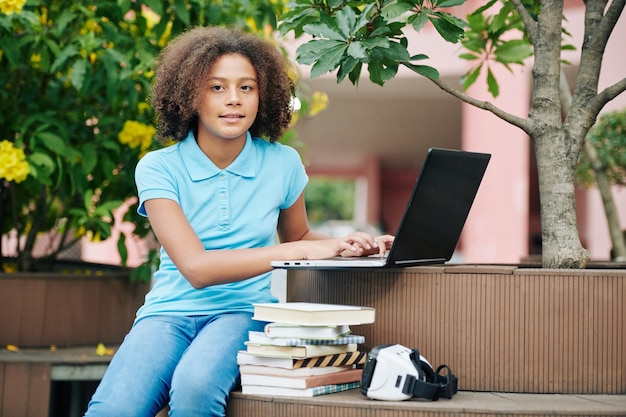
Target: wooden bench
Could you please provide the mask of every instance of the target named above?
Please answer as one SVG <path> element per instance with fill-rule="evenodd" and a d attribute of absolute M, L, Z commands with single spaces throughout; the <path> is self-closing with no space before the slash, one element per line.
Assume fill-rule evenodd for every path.
<path fill-rule="evenodd" d="M 310 398 L 255 396 L 233 392 L 227 411 L 228 417 L 321 417 L 489 416 L 544 416 L 551 415 L 626 416 L 626 350 L 624 344 L 626 333 L 626 270 L 563 271 L 546 277 L 537 269 L 522 269 L 512 266 L 464 266 L 408 268 L 402 271 L 355 272 L 297 271 L 287 277 L 287 300 L 336 303 L 374 306 L 377 311 L 376 323 L 352 330 L 366 336 L 364 351 L 378 344 L 391 342 L 418 348 L 433 364 L 447 363 L 459 377 L 460 392 L 451 400 L 387 402 L 368 400 L 358 390 Z M 66 417 L 76 415 L 83 393 L 101 378 L 111 357 L 96 355 L 94 346 L 80 348 L 20 350 L 16 352 L 0 349 L 0 417 L 46 417 L 55 399 L 55 385 L 70 384 L 59 396 L 69 397 Z"/>
<path fill-rule="evenodd" d="M 545 415 L 565 416 L 574 415 L 601 416 L 626 416 L 626 395 L 591 395 L 527 394 L 461 391 L 451 400 L 442 399 L 436 402 L 417 400 L 394 402 L 368 400 L 357 390 L 308 398 L 297 398 L 245 395 L 240 392 L 232 392 L 227 412 L 227 417 L 245 417 L 264 416 L 287 417 L 298 416 L 355 417 L 393 417 L 418 416 L 457 417 L 483 415 L 514 415 L 518 417 Z M 47 349 L 27 349 L 16 351 L 0 350 L 0 417 L 41 417 L 50 416 L 69 417 L 82 416 L 87 403 L 108 365 L 111 355 L 98 356 L 94 346 L 77 348 Z M 54 392 L 57 383 L 67 383 L 66 390 Z M 166 417 L 165 410 L 157 416 Z"/>

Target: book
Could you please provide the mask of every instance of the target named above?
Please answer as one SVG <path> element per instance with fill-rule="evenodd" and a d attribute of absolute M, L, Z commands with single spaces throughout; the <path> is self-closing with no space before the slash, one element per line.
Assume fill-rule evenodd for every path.
<path fill-rule="evenodd" d="M 312 367 L 307 367 L 291 369 L 277 367 L 258 365 L 247 365 L 239 365 L 239 370 L 241 375 L 245 374 L 268 375 L 289 376 L 293 377 L 302 376 L 322 375 L 350 369 L 355 369 L 354 366 L 344 366 Z"/>
<path fill-rule="evenodd" d="M 349 344 L 333 345 L 312 345 L 290 346 L 282 346 L 259 344 L 246 341 L 246 351 L 251 354 L 261 356 L 301 359 L 353 351 L 357 351 L 357 344 L 353 343 Z"/>
<path fill-rule="evenodd" d="M 302 389 L 251 385 L 242 385 L 242 393 L 246 394 L 261 395 L 300 397 L 312 397 L 327 394 L 335 393 L 349 390 L 359 388 L 360 384 L 360 380 L 359 382 L 354 382 L 342 384 L 335 384 L 309 388 Z"/>
<path fill-rule="evenodd" d="M 350 369 L 337 372 L 320 375 L 306 376 L 281 376 L 275 375 L 241 374 L 241 386 L 249 385 L 266 386 L 303 389 L 335 384 L 340 384 L 360 381 L 362 373 L 362 369 Z"/>
<path fill-rule="evenodd" d="M 243 350 L 240 350 L 237 355 L 237 361 L 238 365 L 256 365 L 289 369 L 295 369 L 307 367 L 328 367 L 341 366 L 364 365 L 367 357 L 367 352 L 353 351 L 355 352 L 348 352 L 302 359 L 283 358 L 259 356 L 250 354 Z"/>
<path fill-rule="evenodd" d="M 299 302 L 287 302 L 285 303 L 260 303 L 254 304 L 254 312 L 253 319 L 262 321 L 304 325 L 322 325 L 326 326 L 337 325 L 355 325 L 373 323 L 375 320 L 375 309 L 370 307 L 330 304 Z"/>
<path fill-rule="evenodd" d="M 265 334 L 269 337 L 278 338 L 284 337 L 289 338 L 300 338 L 309 340 L 316 339 L 322 339 L 326 340 L 338 338 L 350 334 L 351 330 L 348 325 L 326 326 L 305 326 L 283 323 L 273 322 L 266 325 L 264 329 Z"/>
<path fill-rule="evenodd" d="M 248 339 L 252 343 L 281 346 L 321 345 L 326 345 L 357 344 L 363 344 L 365 341 L 365 337 L 360 335 L 348 335 L 333 339 L 311 339 L 289 338 L 275 338 L 267 336 L 264 332 L 250 331 Z"/>

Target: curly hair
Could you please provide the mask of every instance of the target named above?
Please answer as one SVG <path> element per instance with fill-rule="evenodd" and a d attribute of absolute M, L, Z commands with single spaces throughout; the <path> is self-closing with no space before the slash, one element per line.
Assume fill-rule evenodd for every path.
<path fill-rule="evenodd" d="M 291 103 L 295 90 L 294 82 L 289 77 L 289 63 L 282 53 L 272 44 L 253 35 L 232 28 L 218 27 L 196 27 L 174 38 L 158 55 L 155 62 L 155 78 L 150 100 L 157 116 L 157 137 L 163 141 L 171 140 L 182 141 L 190 130 L 196 130 L 198 121 L 198 106 L 205 90 L 207 77 L 215 61 L 225 54 L 237 53 L 248 58 L 256 70 L 259 88 L 259 107 L 256 119 L 250 129 L 251 135 L 268 139 L 272 142 L 279 140 L 291 122 L 292 112 Z"/>

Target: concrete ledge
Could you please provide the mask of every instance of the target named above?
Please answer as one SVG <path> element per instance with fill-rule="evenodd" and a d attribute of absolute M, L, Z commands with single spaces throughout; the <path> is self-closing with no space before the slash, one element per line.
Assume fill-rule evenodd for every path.
<path fill-rule="evenodd" d="M 434 402 L 422 400 L 394 401 L 380 401 L 370 400 L 363 396 L 358 389 L 345 392 L 309 398 L 277 397 L 245 395 L 240 392 L 232 392 L 226 417 L 253 416 L 290 417 L 295 416 L 353 417 L 381 417 L 432 416 L 442 417 L 449 416 L 459 417 L 466 416 L 514 416 L 518 417 L 533 416 L 626 416 L 626 395 L 595 395 L 529 394 L 461 391 L 450 400 L 444 399 Z"/>

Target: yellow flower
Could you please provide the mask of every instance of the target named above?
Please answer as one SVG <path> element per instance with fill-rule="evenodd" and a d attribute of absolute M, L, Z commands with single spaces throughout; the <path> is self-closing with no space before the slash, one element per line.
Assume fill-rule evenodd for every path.
<path fill-rule="evenodd" d="M 107 348 L 106 347 L 103 343 L 99 343 L 97 346 L 95 353 L 100 356 L 109 355 L 113 355 L 114 351 L 113 349 Z"/>
<path fill-rule="evenodd" d="M 329 101 L 328 96 L 325 92 L 315 91 L 312 96 L 310 104 L 310 109 L 308 115 L 310 117 L 315 117 L 319 113 L 324 110 L 327 106 Z"/>
<path fill-rule="evenodd" d="M 79 32 L 82 35 L 87 35 L 85 34 L 90 33 L 99 34 L 102 30 L 102 29 L 100 25 L 96 20 L 91 19 L 86 22 Z"/>
<path fill-rule="evenodd" d="M 37 53 L 35 53 L 31 55 L 31 59 L 30 60 L 33 68 L 37 69 L 40 68 L 41 60 L 41 54 Z"/>
<path fill-rule="evenodd" d="M 27 0 L 0 0 L 0 12 L 9 15 L 15 13 L 20 13 L 26 1 Z"/>
<path fill-rule="evenodd" d="M 131 120 L 127 120 L 124 124 L 122 131 L 118 135 L 118 139 L 121 143 L 126 145 L 133 149 L 140 148 L 143 152 L 151 146 L 156 129 L 153 126 L 144 124 L 140 122 Z"/>
<path fill-rule="evenodd" d="M 162 35 L 157 42 L 157 45 L 162 48 L 163 47 L 167 44 L 171 36 L 172 24 L 170 20 L 167 24 L 165 29 Z"/>
<path fill-rule="evenodd" d="M 26 179 L 30 172 L 30 168 L 23 150 L 15 147 L 12 143 L 7 140 L 0 141 L 0 178 L 4 178 L 6 181 L 20 183 Z"/>

